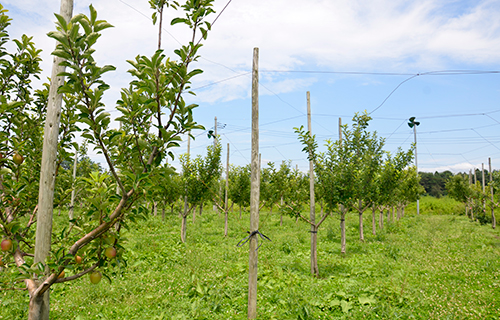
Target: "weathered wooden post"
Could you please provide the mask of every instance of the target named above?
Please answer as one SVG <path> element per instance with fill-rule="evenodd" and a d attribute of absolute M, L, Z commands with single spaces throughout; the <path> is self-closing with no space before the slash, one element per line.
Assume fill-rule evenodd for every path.
<path fill-rule="evenodd" d="M 311 237 L 311 274 L 318 276 L 319 272 L 317 262 L 317 229 L 315 219 L 315 201 L 314 178 L 314 164 L 312 158 L 312 154 L 309 154 L 310 158 L 309 163 L 310 189 L 310 213 L 311 231 L 310 229 Z M 310 97 L 310 93 L 308 90 L 306 94 L 307 98 L 307 114 L 308 128 L 309 134 L 312 138 L 311 112 Z"/>
<path fill-rule="evenodd" d="M 39 188 L 39 195 L 35 246 L 34 263 L 45 263 L 50 251 L 52 230 L 54 192 L 56 173 L 57 151 L 60 122 L 60 117 L 62 105 L 62 95 L 57 92 L 59 87 L 64 83 L 64 76 L 59 76 L 59 74 L 65 71 L 65 67 L 59 64 L 65 60 L 59 57 L 54 57 L 52 71 L 50 88 L 48 100 L 46 120 L 44 130 L 44 137 Z M 29 319 L 49 320 L 49 289 L 40 297 L 33 297 L 34 301 L 30 301 Z M 73 12 L 73 0 L 61 0 L 60 11 L 61 16 L 69 23 Z"/>
<path fill-rule="evenodd" d="M 490 184 L 491 201 L 492 203 L 491 209 L 492 219 L 492 228 L 495 229 L 496 227 L 496 219 L 494 211 L 495 204 L 494 201 L 494 192 L 492 183 L 493 179 L 492 172 L 491 158 L 488 159 L 489 165 Z"/>
<path fill-rule="evenodd" d="M 228 204 L 228 190 L 229 170 L 229 164 L 230 150 L 230 146 L 228 142 L 227 145 L 227 155 L 226 172 L 225 191 L 224 207 L 225 209 L 225 227 L 224 236 L 227 237 L 228 233 L 228 209 L 229 211 Z"/>
<path fill-rule="evenodd" d="M 258 88 L 259 82 L 258 67 L 259 49 L 254 47 L 253 56 L 252 87 L 252 140 L 251 161 L 251 188 L 250 211 L 250 228 L 249 251 L 249 279 L 248 302 L 248 319 L 255 319 L 257 314 L 256 310 L 257 306 L 257 285 L 258 263 L 258 237 L 254 232 L 258 231 L 259 225 L 259 200 L 260 196 L 259 163 L 259 103 Z"/>

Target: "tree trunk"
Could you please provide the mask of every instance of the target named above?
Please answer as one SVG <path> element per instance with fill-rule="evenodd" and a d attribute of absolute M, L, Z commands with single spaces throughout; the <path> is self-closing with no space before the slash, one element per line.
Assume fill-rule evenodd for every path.
<path fill-rule="evenodd" d="M 271 203 L 270 206 L 270 215 L 272 215 L 273 207 L 273 203 Z"/>
<path fill-rule="evenodd" d="M 317 226 L 311 225 L 311 273 L 317 277 L 319 276 L 319 271 L 317 257 L 317 230 L 318 230 Z"/>
<path fill-rule="evenodd" d="M 225 220 L 224 235 L 226 238 L 228 235 L 228 210 L 225 210 Z"/>
<path fill-rule="evenodd" d="M 157 202 L 155 201 L 153 201 L 153 214 L 156 218 L 157 214 Z"/>
<path fill-rule="evenodd" d="M 376 209 L 375 205 L 373 205 L 372 210 L 372 234 L 375 235 L 376 235 Z"/>
<path fill-rule="evenodd" d="M 395 219 L 394 212 L 394 204 L 391 208 L 391 221 L 393 224 L 395 220 L 394 217 Z"/>
<path fill-rule="evenodd" d="M 363 213 L 361 213 L 363 212 L 359 213 L 359 228 L 360 240 L 363 241 L 364 241 L 364 237 L 363 224 Z"/>
<path fill-rule="evenodd" d="M 240 204 L 239 209 L 239 218 L 241 221 L 242 213 L 242 207 Z"/>
<path fill-rule="evenodd" d="M 384 225 L 383 224 L 383 208 L 380 209 L 379 222 L 379 228 L 382 229 L 383 229 Z"/>
<path fill-rule="evenodd" d="M 171 205 L 171 215 L 173 215 L 174 211 L 175 203 Z"/>
<path fill-rule="evenodd" d="M 193 214 L 192 221 L 193 225 L 195 223 L 196 213 L 196 205 L 193 209 Z"/>
<path fill-rule="evenodd" d="M 186 241 L 186 230 L 187 220 L 187 216 L 183 215 L 182 217 L 181 234 L 181 240 L 184 244 Z"/>
<path fill-rule="evenodd" d="M 165 206 L 166 205 L 162 206 L 162 221 L 166 220 L 165 219 Z"/>
<path fill-rule="evenodd" d="M 204 202 L 200 203 L 199 210 L 199 214 L 201 217 L 203 210 L 203 203 Z"/>
<path fill-rule="evenodd" d="M 341 212 L 340 226 L 341 228 L 341 254 L 345 254 L 346 252 L 346 237 L 345 220 L 346 210 L 342 205 Z"/>
<path fill-rule="evenodd" d="M 51 244 L 54 191 L 56 174 L 57 152 L 60 122 L 60 117 L 62 105 L 62 95 L 57 92 L 58 88 L 64 83 L 64 77 L 58 75 L 65 71 L 65 67 L 59 64 L 65 60 L 58 57 L 54 57 L 52 71 L 51 82 L 46 114 L 46 120 L 44 130 L 44 135 L 40 178 L 36 233 L 34 256 L 34 263 L 45 263 L 50 252 Z M 50 309 L 49 298 L 49 289 L 41 296 L 31 296 L 29 306 L 29 320 L 49 320 L 49 313 Z M 60 9 L 60 14 L 68 23 L 71 19 L 73 10 L 73 0 L 61 0 Z"/>

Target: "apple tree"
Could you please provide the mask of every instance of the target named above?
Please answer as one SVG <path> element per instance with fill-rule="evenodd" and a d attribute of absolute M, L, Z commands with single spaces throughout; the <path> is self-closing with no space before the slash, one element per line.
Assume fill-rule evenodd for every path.
<path fill-rule="evenodd" d="M 66 228 L 53 235 L 48 257 L 36 264 L 34 260 L 34 226 L 52 222 L 37 217 L 37 181 L 29 181 L 40 175 L 41 141 L 47 95 L 47 87 L 33 92 L 30 85 L 32 77 L 40 75 L 39 52 L 27 35 L 15 41 L 18 50 L 12 54 L 3 48 L 8 39 L 7 27 L 10 23 L 4 9 L 0 8 L 0 115 L 3 128 L 0 138 L 2 188 L 1 192 L 0 237 L 11 240 L 12 244 L 3 254 L 2 261 L 9 272 L 2 273 L 2 284 L 8 289 L 17 288 L 23 281 L 29 293 L 29 320 L 48 319 L 48 293 L 52 285 L 77 279 L 89 273 L 92 283 L 98 282 L 103 271 L 105 277 L 121 259 L 120 229 L 144 215 L 144 209 L 133 205 L 152 184 L 151 175 L 167 156 L 173 156 L 170 149 L 179 145 L 180 136 L 188 131 L 203 128 L 193 120 L 193 111 L 196 105 L 187 105 L 183 97 L 189 91 L 191 79 L 203 71 L 190 67 L 197 60 L 202 38 L 206 39 L 211 24 L 205 20 L 213 12 L 211 0 L 189 0 L 184 3 L 160 1 L 149 1 L 155 12 L 155 22 L 165 7 L 181 11 L 183 16 L 172 20 L 171 24 L 185 24 L 192 32 L 186 44 L 174 51 L 176 58 L 170 59 L 161 48 L 149 56 L 140 55 L 129 62 L 131 66 L 130 74 L 135 78 L 127 89 L 123 89 L 116 108 L 121 113 L 118 119 L 123 124 L 119 130 L 111 126 L 112 120 L 102 99 L 109 86 L 102 78 L 103 74 L 114 70 L 113 66 L 100 66 L 94 58 L 94 46 L 102 31 L 113 26 L 106 21 L 97 19 L 97 13 L 91 5 L 89 15 L 77 14 L 68 21 L 57 14 L 56 30 L 48 34 L 58 43 L 52 55 L 63 59 L 65 82 L 57 88 L 58 93 L 64 95 L 65 107 L 69 109 L 67 117 L 61 116 L 62 122 L 57 153 L 64 162 L 74 146 L 74 134 L 78 129 L 92 148 L 104 157 L 107 168 L 106 172 L 93 171 L 83 182 L 89 198 L 83 199 L 83 213 L 74 216 L 72 227 Z M 65 120 L 69 130 L 65 130 Z"/>

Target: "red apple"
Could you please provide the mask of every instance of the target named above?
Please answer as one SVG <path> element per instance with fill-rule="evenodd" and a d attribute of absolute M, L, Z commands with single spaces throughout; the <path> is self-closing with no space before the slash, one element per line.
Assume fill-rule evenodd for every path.
<path fill-rule="evenodd" d="M 64 270 L 58 275 L 58 279 L 64 278 L 65 276 L 65 271 Z"/>
<path fill-rule="evenodd" d="M 115 248 L 114 247 L 110 247 L 106 248 L 106 249 L 104 253 L 107 258 L 112 259 L 117 256 L 116 255 L 117 253 Z"/>
<path fill-rule="evenodd" d="M 15 162 L 17 165 L 21 165 L 24 161 L 24 157 L 18 153 L 15 153 L 13 157 L 14 164 Z"/>
<path fill-rule="evenodd" d="M 9 251 L 12 247 L 12 241 L 9 239 L 4 239 L 1 243 L 1 247 L 2 251 Z"/>
<path fill-rule="evenodd" d="M 95 284 L 99 283 L 102 277 L 102 274 L 98 271 L 94 271 L 90 273 L 89 277 L 92 284 Z"/>
<path fill-rule="evenodd" d="M 82 257 L 77 255 L 76 257 L 75 255 L 75 261 L 77 264 L 81 264 L 83 260 L 83 259 Z"/>

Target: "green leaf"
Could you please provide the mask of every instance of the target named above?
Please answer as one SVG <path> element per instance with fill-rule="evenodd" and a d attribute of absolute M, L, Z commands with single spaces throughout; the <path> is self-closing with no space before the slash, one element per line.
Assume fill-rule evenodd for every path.
<path fill-rule="evenodd" d="M 174 25 L 180 23 L 188 23 L 188 20 L 184 18 L 175 18 L 171 21 L 171 25 Z"/>
<path fill-rule="evenodd" d="M 344 313 L 348 313 L 351 308 L 352 310 L 352 303 L 345 300 L 342 300 L 340 303 L 341 308 Z"/>
<path fill-rule="evenodd" d="M 115 27 L 109 23 L 105 21 L 100 21 L 99 23 L 94 26 L 94 32 L 98 32 L 108 28 Z"/>
<path fill-rule="evenodd" d="M 361 305 L 363 305 L 367 304 L 371 305 L 371 304 L 376 302 L 376 298 L 375 300 L 373 295 L 369 297 L 365 296 L 362 296 L 358 297 L 358 300 Z"/>
<path fill-rule="evenodd" d="M 54 15 L 55 15 L 59 23 L 59 24 L 64 31 L 67 31 L 68 29 L 67 27 L 67 23 L 63 16 L 60 15 L 55 13 Z"/>

